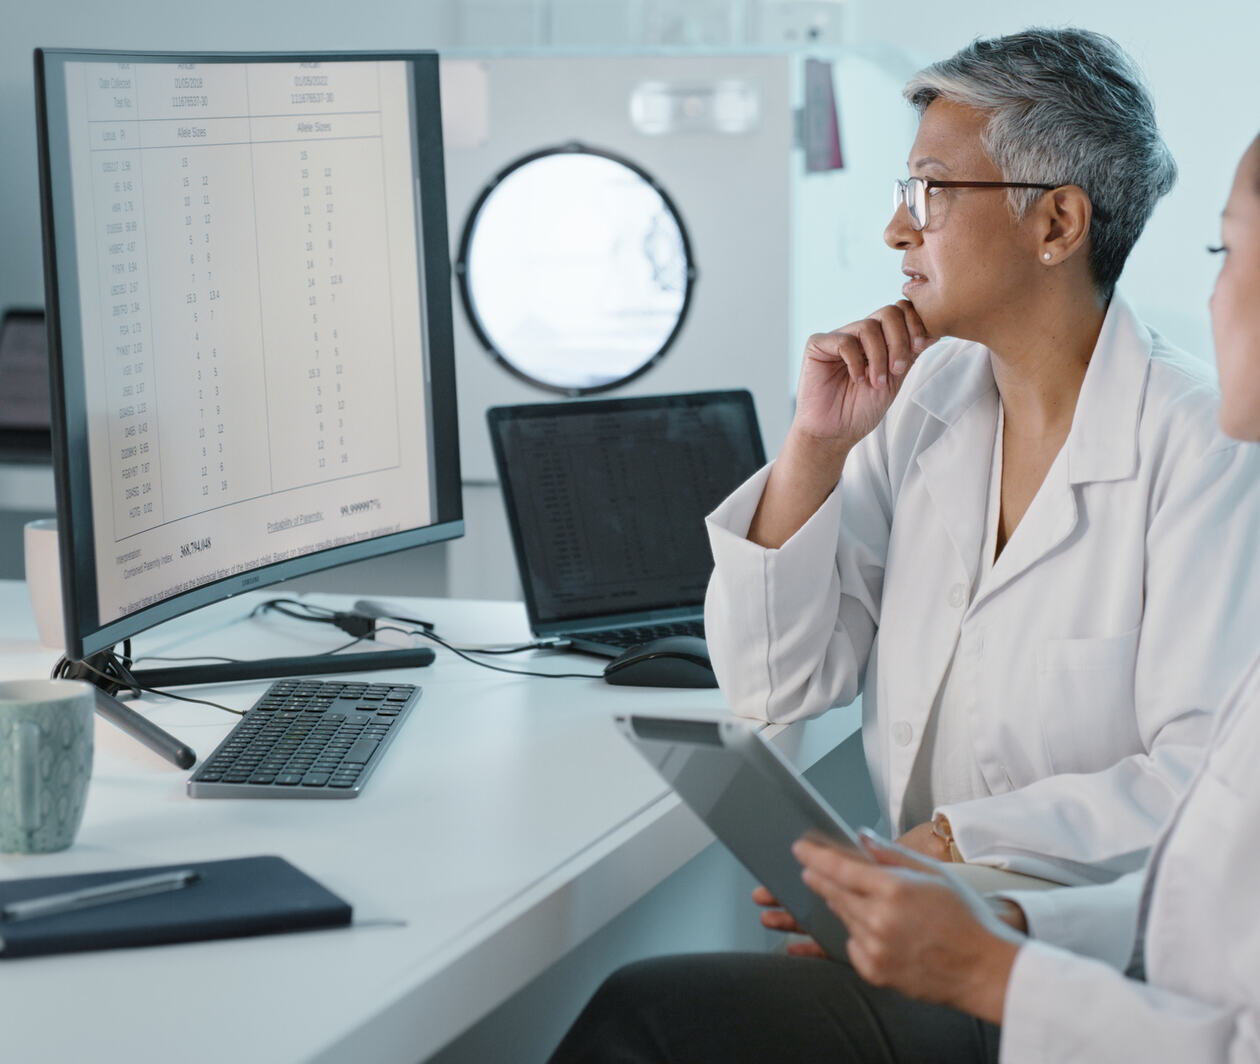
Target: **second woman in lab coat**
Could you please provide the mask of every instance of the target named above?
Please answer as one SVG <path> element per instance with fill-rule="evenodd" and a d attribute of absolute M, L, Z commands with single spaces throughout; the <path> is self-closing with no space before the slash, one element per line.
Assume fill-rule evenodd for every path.
<path fill-rule="evenodd" d="M 1175 173 L 1138 74 L 1114 41 L 1083 31 L 1055 29 L 978 42 L 915 76 L 905 92 L 922 117 L 885 241 L 902 255 L 905 299 L 846 327 L 811 339 L 804 356 L 795 417 L 778 459 L 735 493 L 709 519 L 716 566 L 707 601 L 706 630 L 720 686 L 737 714 L 788 722 L 862 696 L 866 757 L 888 827 L 921 853 L 997 865 L 1073 883 L 1103 880 L 1137 867 L 1190 777 L 1210 729 L 1209 716 L 1241 669 L 1260 629 L 1260 582 L 1238 580 L 1260 535 L 1257 453 L 1219 434 L 1210 371 L 1148 329 L 1113 289 L 1127 254 Z"/>

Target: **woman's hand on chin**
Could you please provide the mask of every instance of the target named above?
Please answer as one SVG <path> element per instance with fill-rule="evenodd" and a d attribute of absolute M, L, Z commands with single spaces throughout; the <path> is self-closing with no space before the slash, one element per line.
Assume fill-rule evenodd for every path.
<path fill-rule="evenodd" d="M 881 308 L 866 318 L 828 333 L 812 335 L 806 344 L 798 389 L 793 431 L 824 445 L 851 447 L 879 424 L 917 356 L 934 342 L 911 303 L 905 300 Z"/>
<path fill-rule="evenodd" d="M 748 530 L 748 540 L 767 548 L 779 548 L 795 534 L 833 491 L 852 447 L 880 423 L 914 361 L 935 339 L 927 334 L 911 303 L 904 301 L 880 309 L 869 317 L 829 333 L 812 335 L 806 346 L 798 388 L 796 413 Z"/>

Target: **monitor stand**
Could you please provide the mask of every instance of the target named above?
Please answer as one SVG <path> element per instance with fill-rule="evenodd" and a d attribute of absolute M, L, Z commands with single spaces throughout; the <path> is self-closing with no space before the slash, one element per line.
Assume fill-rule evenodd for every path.
<path fill-rule="evenodd" d="M 190 768 L 196 761 L 196 754 L 191 748 L 115 697 L 119 690 L 135 691 L 155 688 L 339 673 L 421 667 L 431 664 L 435 655 L 430 647 L 415 647 L 344 655 L 320 655 L 274 658 L 151 669 L 130 670 L 128 659 L 120 659 L 113 650 L 99 652 L 80 661 L 64 661 L 58 676 L 86 681 L 96 686 L 96 708 L 98 713 L 132 737 L 180 768 Z"/>

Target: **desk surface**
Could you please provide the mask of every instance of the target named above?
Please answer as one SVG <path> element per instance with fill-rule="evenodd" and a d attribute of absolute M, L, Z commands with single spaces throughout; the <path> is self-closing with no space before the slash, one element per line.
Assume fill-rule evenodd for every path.
<path fill-rule="evenodd" d="M 357 926 L 345 930 L 0 962 L 0 1036 L 10 1059 L 168 1061 L 422 1060 L 532 980 L 704 848 L 712 838 L 617 734 L 609 717 L 625 708 L 711 712 L 724 707 L 719 692 L 613 688 L 600 681 L 509 676 L 476 667 L 439 648 L 435 665 L 406 676 L 424 685 L 422 699 L 358 799 L 352 801 L 190 800 L 183 791 L 188 772 L 175 769 L 98 718 L 94 769 L 84 821 L 75 846 L 58 855 L 0 856 L 0 877 L 43 875 L 267 853 L 283 855 L 353 903 Z M 271 614 L 248 619 L 259 593 L 220 604 L 141 636 L 132 649 L 137 656 L 208 654 L 238 657 L 322 652 L 340 644 L 339 633 Z M 521 604 L 411 599 L 406 612 L 437 622 L 439 633 L 460 646 L 526 640 L 528 636 Z M 57 655 L 38 645 L 23 583 L 0 580 L 0 677 L 46 675 Z M 210 707 L 147 698 L 140 708 L 205 756 L 237 719 Z M 803 767 L 812 763 L 857 729 L 856 713 L 841 710 L 812 723 L 774 730 L 775 741 Z M 579 655 L 535 653 L 495 659 L 498 664 L 596 674 L 601 662 Z M 180 691 L 245 708 L 266 686 L 265 682 Z M 344 607 L 346 600 L 317 595 L 317 602 Z"/>

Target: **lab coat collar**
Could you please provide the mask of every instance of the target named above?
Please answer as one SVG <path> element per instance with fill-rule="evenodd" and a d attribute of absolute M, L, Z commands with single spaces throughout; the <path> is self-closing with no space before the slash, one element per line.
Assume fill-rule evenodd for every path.
<path fill-rule="evenodd" d="M 944 359 L 931 369 L 929 376 L 918 384 L 910 398 L 928 414 L 949 426 L 953 426 L 977 401 L 990 393 L 996 394 L 996 387 L 992 371 L 988 350 L 978 343 L 967 344 L 969 350 L 958 357 Z"/>
<path fill-rule="evenodd" d="M 1135 475 L 1138 464 L 1138 431 L 1153 343 L 1152 334 L 1137 318 L 1128 304 L 1118 293 L 1112 298 L 1083 382 L 1067 441 L 1068 477 L 1071 484 L 1121 480 Z"/>
<path fill-rule="evenodd" d="M 977 345 L 974 357 L 956 360 L 953 364 L 966 363 L 962 373 L 938 373 L 930 384 L 949 377 L 953 393 L 933 396 L 942 400 L 937 417 L 952 417 L 946 430 L 917 456 L 917 464 L 923 475 L 925 488 L 937 511 L 966 574 L 968 587 L 974 587 L 978 573 L 990 474 L 990 463 L 984 460 L 993 450 L 998 411 L 998 398 L 986 350 Z"/>
<path fill-rule="evenodd" d="M 1123 480 L 1136 474 L 1138 430 L 1153 339 L 1120 296 L 1113 296 L 1084 378 L 1067 440 L 1006 546 L 973 600 L 972 609 L 1054 551 L 1072 534 L 1080 520 L 1080 501 L 1075 490 L 1078 484 Z"/>
<path fill-rule="evenodd" d="M 1137 464 L 1137 434 L 1153 340 L 1149 331 L 1136 317 L 1127 302 L 1117 292 L 1111 300 L 1085 376 L 1067 442 L 1070 483 L 1122 479 L 1133 474 Z M 943 360 L 915 390 L 910 399 L 935 418 L 952 427 L 981 398 L 996 388 L 987 350 L 975 343 L 967 356 Z"/>
<path fill-rule="evenodd" d="M 929 415 L 947 425 L 945 431 L 916 457 L 927 491 L 934 504 L 966 574 L 968 586 L 974 587 L 978 572 L 989 478 L 989 464 L 976 457 L 991 454 L 997 421 L 998 397 L 988 350 L 978 343 L 967 343 L 964 351 L 929 368 L 930 375 L 919 383 L 909 398 Z"/>
<path fill-rule="evenodd" d="M 1092 481 L 1122 480 L 1136 472 L 1138 427 L 1153 337 L 1118 294 L 1111 301 L 1087 370 L 1063 454 L 1056 461 L 982 591 L 972 603 L 977 604 L 1054 549 L 1072 533 L 1080 516 L 1073 487 Z M 988 487 L 989 463 L 975 459 L 991 450 L 997 415 L 997 393 L 987 350 L 976 343 L 964 356 L 944 360 L 913 394 L 912 401 L 949 427 L 942 436 L 917 457 L 925 482 L 973 588 L 976 584 Z"/>

